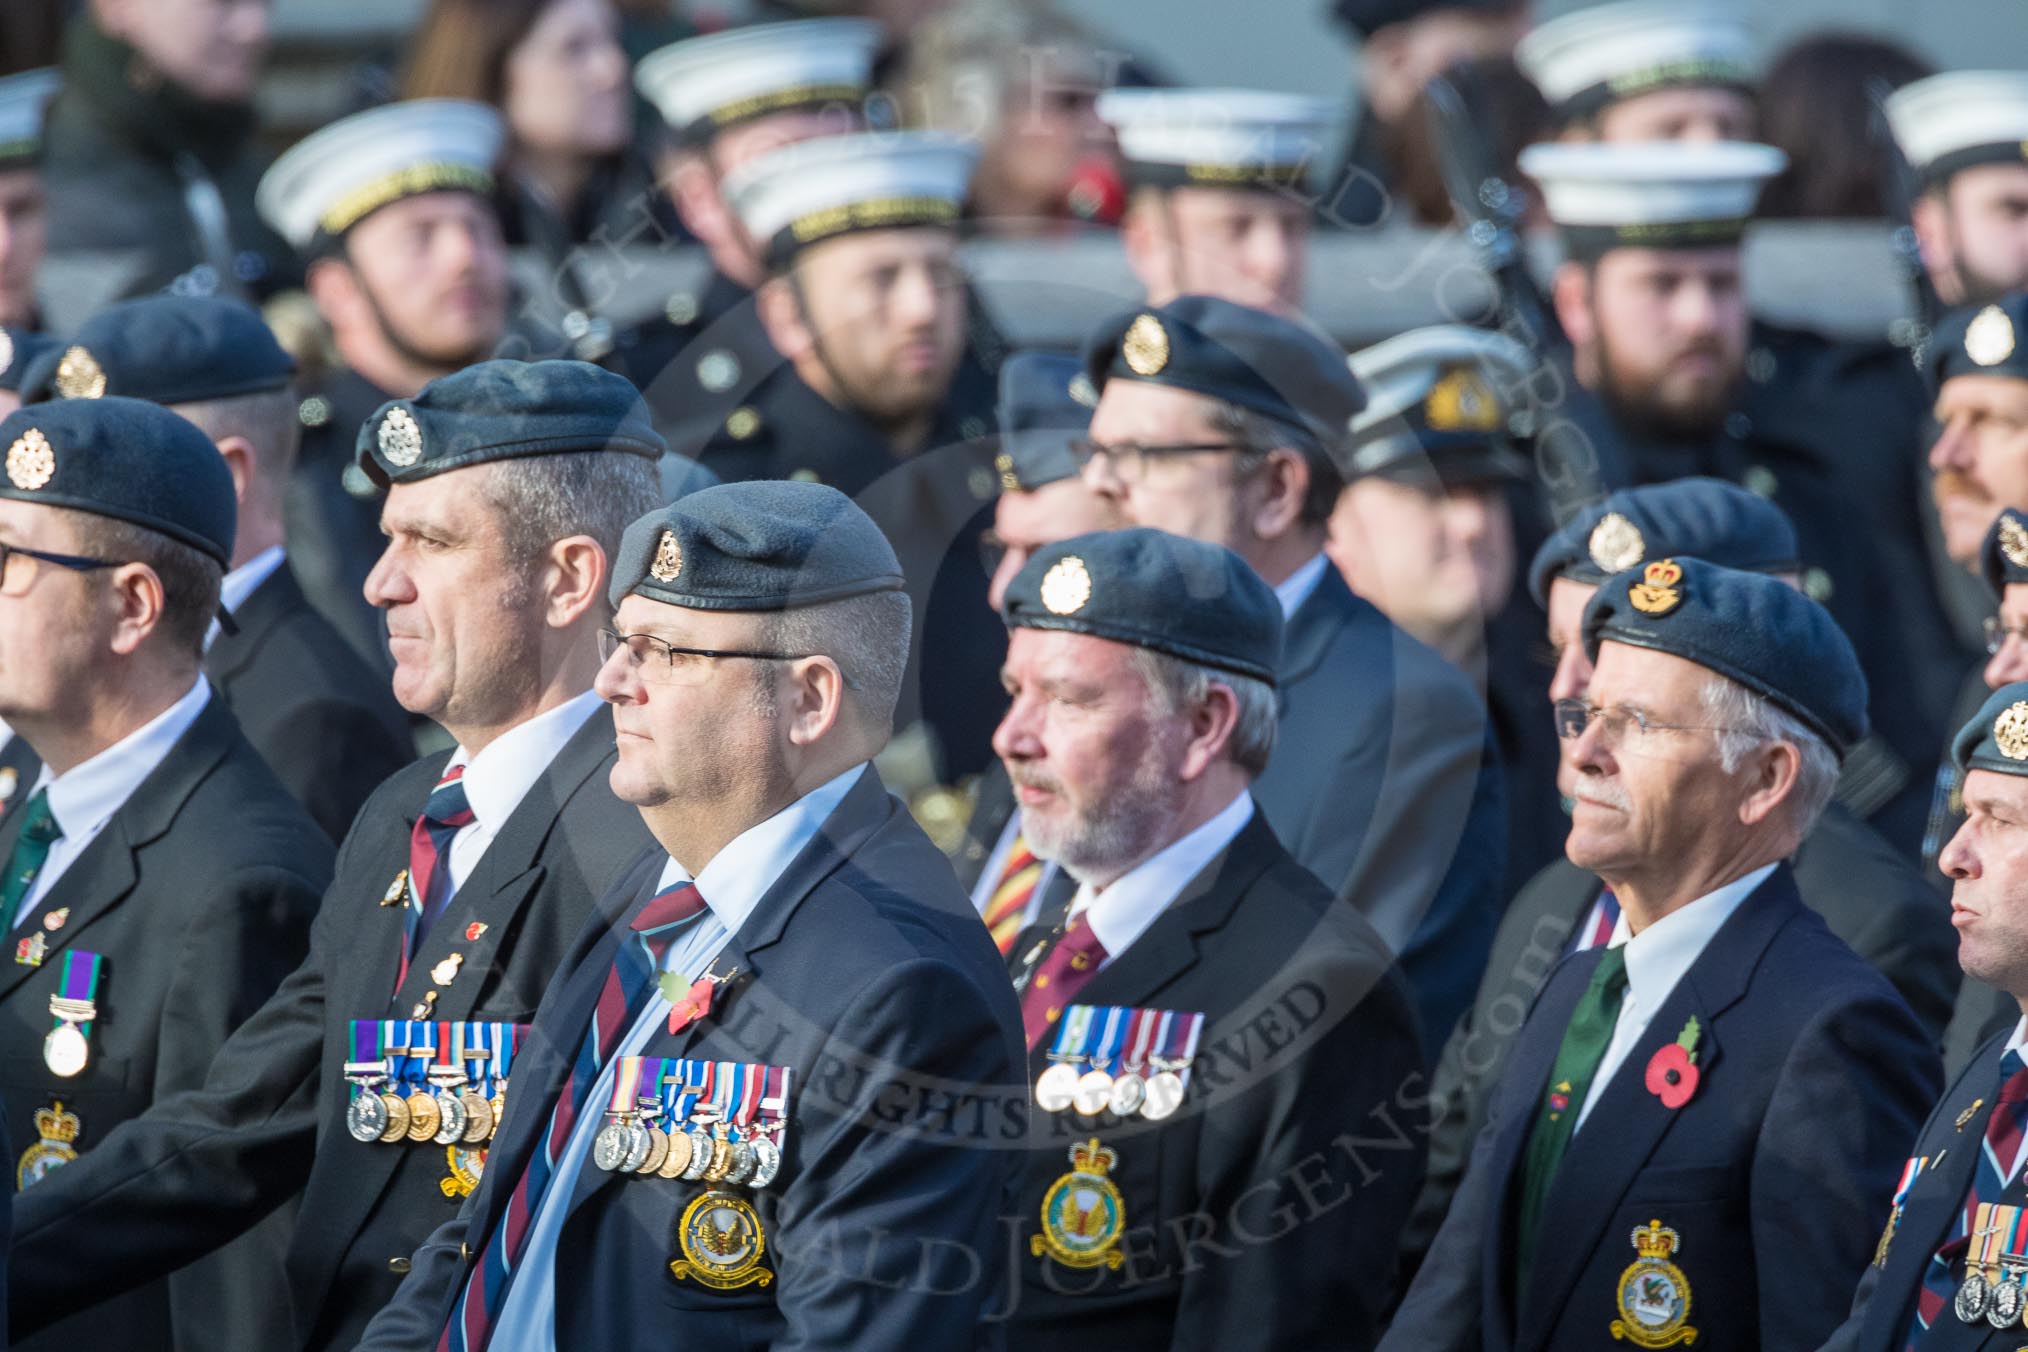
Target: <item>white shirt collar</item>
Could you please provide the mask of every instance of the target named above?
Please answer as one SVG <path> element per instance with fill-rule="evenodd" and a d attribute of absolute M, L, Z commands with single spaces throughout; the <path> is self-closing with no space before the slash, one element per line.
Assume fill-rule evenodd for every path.
<path fill-rule="evenodd" d="M 210 697 L 209 683 L 200 675 L 187 693 L 143 726 L 60 776 L 53 776 L 45 764 L 35 784 L 36 790 L 46 790 L 50 809 L 63 836 L 81 839 L 98 830 L 131 796 L 134 791 L 160 764 L 204 709 Z"/>
<path fill-rule="evenodd" d="M 463 783 L 476 823 L 491 833 L 499 830 L 560 750 L 604 703 L 595 691 L 589 691 L 530 719 L 498 736 L 474 757 L 460 744 L 445 768 L 463 763 L 466 767 Z"/>
<path fill-rule="evenodd" d="M 1659 1008 L 1710 941 L 1743 901 L 1773 873 L 1778 865 L 1771 862 L 1683 906 L 1651 924 L 1638 935 L 1631 935 L 1624 909 L 1616 924 L 1611 946 L 1625 945 L 1629 990 L 1641 1009 L 1651 1012 Z"/>
<path fill-rule="evenodd" d="M 236 613 L 254 591 L 281 567 L 285 558 L 284 548 L 278 545 L 267 548 L 224 576 L 221 586 L 221 605 L 229 613 Z"/>
<path fill-rule="evenodd" d="M 1282 608 L 1285 620 L 1291 619 L 1304 601 L 1308 599 L 1322 579 L 1329 560 L 1320 552 L 1276 586 L 1274 590 Z"/>
<path fill-rule="evenodd" d="M 769 818 L 735 837 L 695 878 L 695 884 L 713 914 L 729 933 L 737 933 L 752 911 L 839 806 L 868 765 L 862 762 L 799 798 Z M 666 861 L 656 888 L 660 891 L 692 877 L 691 871 L 671 856 Z"/>
<path fill-rule="evenodd" d="M 2005 1051 L 2015 1051 L 2028 1057 L 2028 1015 L 2016 1024 L 2011 1037 L 2003 1049 L 2003 1056 Z"/>
<path fill-rule="evenodd" d="M 1071 916 L 1087 915 L 1091 928 L 1110 958 L 1116 958 L 1150 927 L 1193 879 L 1197 877 L 1250 821 L 1256 808 L 1249 792 L 1244 791 L 1209 820 L 1148 858 L 1097 893 L 1087 884 L 1081 884 L 1072 902 Z"/>

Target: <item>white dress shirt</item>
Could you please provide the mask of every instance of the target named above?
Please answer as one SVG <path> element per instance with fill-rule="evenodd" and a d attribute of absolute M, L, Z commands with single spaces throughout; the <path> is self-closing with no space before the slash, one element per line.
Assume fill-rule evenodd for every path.
<path fill-rule="evenodd" d="M 1320 583 L 1329 564 L 1328 558 L 1320 552 L 1273 588 L 1281 606 L 1285 620 L 1291 619 Z"/>
<path fill-rule="evenodd" d="M 445 766 L 465 765 L 463 784 L 475 820 L 457 831 L 448 850 L 452 895 L 466 882 L 494 838 L 526 794 L 564 746 L 604 703 L 595 691 L 588 691 L 503 733 L 473 757 L 460 745 Z"/>
<path fill-rule="evenodd" d="M 657 987 L 600 1071 L 533 1217 L 521 1260 L 496 1323 L 490 1347 L 498 1352 L 554 1352 L 556 1348 L 554 1282 L 558 1239 L 593 1139 L 604 1125 L 620 1058 L 641 1053 L 664 1023 L 671 1005 Z M 694 880 L 708 910 L 664 956 L 660 969 L 681 976 L 684 987 L 702 975 L 797 855 L 809 844 L 867 767 L 862 763 L 814 790 L 729 843 Z M 679 861 L 667 859 L 655 890 L 662 891 L 693 876 Z"/>
<path fill-rule="evenodd" d="M 226 573 L 221 584 L 221 608 L 229 614 L 235 614 L 252 594 L 282 566 L 285 560 L 283 546 L 270 546 L 238 567 Z M 207 631 L 205 646 L 207 651 L 223 631 L 215 618 Z"/>
<path fill-rule="evenodd" d="M 1070 917 L 1087 916 L 1092 931 L 1108 955 L 1101 968 L 1113 961 L 1156 921 L 1179 894 L 1223 851 L 1251 819 L 1256 808 L 1249 792 L 1242 791 L 1230 804 L 1200 826 L 1148 858 L 1102 890 L 1095 892 L 1089 884 L 1081 884 L 1071 906 Z"/>
<path fill-rule="evenodd" d="M 1601 1093 L 1645 1033 L 1652 1018 L 1721 927 L 1754 890 L 1772 874 L 1778 865 L 1769 863 L 1685 905 L 1649 925 L 1638 935 L 1632 935 L 1624 910 L 1608 947 L 1624 946 L 1628 984 L 1611 1041 L 1589 1087 L 1573 1131 L 1580 1130 Z"/>
<path fill-rule="evenodd" d="M 186 694 L 139 729 L 58 777 L 45 764 L 34 785 L 36 791 L 45 791 L 55 824 L 62 834 L 53 843 L 35 879 L 9 922 L 16 928 L 80 856 L 143 781 L 154 772 L 201 713 L 211 697 L 209 683 L 200 675 Z"/>

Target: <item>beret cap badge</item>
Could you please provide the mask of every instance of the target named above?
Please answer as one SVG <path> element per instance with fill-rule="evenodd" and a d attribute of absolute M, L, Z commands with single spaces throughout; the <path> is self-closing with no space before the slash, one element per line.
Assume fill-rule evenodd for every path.
<path fill-rule="evenodd" d="M 45 436 L 39 429 L 31 428 L 11 444 L 6 459 L 6 468 L 9 479 L 17 488 L 30 491 L 44 487 L 54 475 L 55 465 L 53 449 Z"/>
<path fill-rule="evenodd" d="M 1993 737 L 1996 746 L 2003 756 L 2016 761 L 2028 760 L 2028 701 L 2016 701 L 1994 718 Z"/>
<path fill-rule="evenodd" d="M 1979 366 L 1994 366 L 2006 360 L 2014 351 L 2016 340 L 2013 324 L 2005 311 L 1998 305 L 1988 305 L 1967 326 L 1964 339 L 1965 354 Z"/>
<path fill-rule="evenodd" d="M 682 571 L 683 557 L 680 545 L 674 531 L 664 530 L 660 536 L 655 556 L 648 571 L 654 580 L 666 583 L 675 581 Z"/>
<path fill-rule="evenodd" d="M 1588 538 L 1587 548 L 1594 564 L 1608 575 L 1623 571 L 1638 564 L 1645 553 L 1646 545 L 1641 531 L 1630 519 L 1618 512 L 1609 512 L 1598 521 Z"/>
<path fill-rule="evenodd" d="M 1046 610 L 1055 615 L 1071 615 L 1083 608 L 1092 595 L 1092 579 L 1084 562 L 1079 556 L 1071 555 L 1060 560 L 1050 568 L 1040 584 L 1040 597 Z"/>
<path fill-rule="evenodd" d="M 1999 545 L 2007 561 L 2018 568 L 2028 568 L 2028 528 L 2012 515 L 2002 515 L 1999 525 Z"/>
<path fill-rule="evenodd" d="M 404 468 L 414 465 L 420 458 L 422 451 L 421 431 L 414 418 L 405 408 L 397 407 L 388 412 L 378 431 L 378 447 L 384 457 L 393 465 Z"/>
<path fill-rule="evenodd" d="M 1629 603 L 1639 612 L 1657 617 L 1668 614 L 1681 604 L 1683 596 L 1677 585 L 1683 579 L 1683 569 L 1673 560 L 1660 560 L 1647 565 L 1641 582 L 1631 584 L 1629 591 Z"/>
<path fill-rule="evenodd" d="M 1424 401 L 1424 417 L 1431 430 L 1442 432 L 1494 432 L 1501 427 L 1500 405 L 1490 386 L 1474 370 L 1458 367 L 1442 377 L 1430 390 Z"/>
<path fill-rule="evenodd" d="M 74 345 L 67 350 L 61 359 L 53 380 L 53 388 L 59 396 L 68 399 L 95 399 L 104 396 L 107 388 L 107 377 L 101 365 L 88 349 L 80 345 Z"/>
<path fill-rule="evenodd" d="M 1139 376 L 1154 376 L 1166 368 L 1170 357 L 1170 344 L 1167 334 L 1160 321 L 1154 315 L 1145 313 L 1135 318 L 1122 339 L 1122 354 L 1129 369 Z"/>

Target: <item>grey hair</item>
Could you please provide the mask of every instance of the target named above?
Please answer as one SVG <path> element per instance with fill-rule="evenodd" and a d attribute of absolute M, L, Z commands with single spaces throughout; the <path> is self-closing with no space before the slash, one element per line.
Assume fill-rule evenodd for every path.
<path fill-rule="evenodd" d="M 814 606 L 797 608 L 766 614 L 760 627 L 759 643 L 772 651 L 829 657 L 840 669 L 847 689 L 856 695 L 862 729 L 881 737 L 890 734 L 905 675 L 913 621 L 912 604 L 906 593 L 896 591 L 867 594 Z M 772 701 L 772 682 L 762 678 L 763 702 Z"/>
<path fill-rule="evenodd" d="M 1333 513 L 1344 482 L 1341 474 L 1319 440 L 1307 430 L 1229 403 L 1220 402 L 1209 419 L 1217 434 L 1244 448 L 1236 472 L 1248 473 L 1276 449 L 1289 449 L 1300 455 L 1308 469 L 1308 482 L 1299 518 L 1305 526 L 1322 527 Z"/>
<path fill-rule="evenodd" d="M 1826 741 L 1796 718 L 1762 696 L 1724 676 L 1712 676 L 1701 691 L 1702 710 L 1712 726 L 1726 730 L 1714 734 L 1722 768 L 1727 774 L 1735 772 L 1749 753 L 1775 742 L 1790 743 L 1800 757 L 1796 785 L 1790 797 L 1792 819 L 1802 837 L 1812 830 L 1832 797 L 1840 771 L 1839 759 Z"/>
<path fill-rule="evenodd" d="M 520 457 L 495 462 L 483 488 L 484 499 L 497 516 L 510 557 L 531 566 L 556 541 L 580 534 L 598 542 L 610 565 L 627 526 L 662 504 L 659 470 L 655 462 L 640 456 L 600 452 L 574 452 Z"/>
<path fill-rule="evenodd" d="M 1152 694 L 1163 701 L 1165 714 L 1174 715 L 1201 702 L 1215 683 L 1231 690 L 1237 705 L 1237 719 L 1225 750 L 1226 758 L 1255 778 L 1268 766 L 1276 738 L 1278 709 L 1275 689 L 1264 681 L 1204 666 L 1146 648 L 1135 648 L 1132 655 Z"/>

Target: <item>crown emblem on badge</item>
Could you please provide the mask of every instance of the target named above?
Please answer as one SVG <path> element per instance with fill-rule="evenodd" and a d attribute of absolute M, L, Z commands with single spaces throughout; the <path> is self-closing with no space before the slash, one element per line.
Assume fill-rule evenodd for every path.
<path fill-rule="evenodd" d="M 31 428 L 11 444 L 6 457 L 6 469 L 9 480 L 17 488 L 30 491 L 42 488 L 53 478 L 55 467 L 53 447 L 39 428 Z"/>
<path fill-rule="evenodd" d="M 2006 312 L 1999 305 L 1988 305 L 1967 326 L 1964 341 L 1965 354 L 1977 365 L 1989 367 L 2000 363 L 2013 354 L 2016 341 L 2014 327 Z"/>
<path fill-rule="evenodd" d="M 1617 573 L 1638 565 L 1646 552 L 1646 543 L 1640 530 L 1630 519 L 1618 512 L 1609 512 L 1598 521 L 1588 537 L 1588 552 L 1594 564 L 1607 575 Z"/>
<path fill-rule="evenodd" d="M 59 363 L 53 381 L 53 389 L 62 398 L 96 399 L 104 396 L 107 386 L 107 376 L 97 360 L 84 346 L 74 345 L 67 350 Z"/>
<path fill-rule="evenodd" d="M 2003 555 L 2009 563 L 2018 568 L 2028 568 L 2028 527 L 2024 527 L 2021 520 L 2011 514 L 2002 514 L 1999 525 L 1999 544 Z"/>
<path fill-rule="evenodd" d="M 1170 358 L 1170 343 L 1163 325 L 1154 315 L 1145 313 L 1136 318 L 1125 333 L 1122 343 L 1122 355 L 1129 369 L 1137 375 L 1150 376 L 1157 374 L 1165 368 Z"/>
<path fill-rule="evenodd" d="M 1061 559 L 1049 569 L 1042 580 L 1039 591 L 1041 601 L 1049 612 L 1056 615 L 1073 615 L 1089 601 L 1093 588 L 1091 576 L 1083 560 L 1072 554 Z"/>
<path fill-rule="evenodd" d="M 383 418 L 377 434 L 377 443 L 382 456 L 390 463 L 400 468 L 412 466 L 420 459 L 423 445 L 420 429 L 411 413 L 405 407 L 395 407 Z"/>
<path fill-rule="evenodd" d="M 64 1110 L 62 1103 L 58 1101 L 35 1112 L 33 1118 L 37 1132 L 44 1140 L 61 1143 L 74 1142 L 81 1130 L 81 1121 L 76 1114 Z"/>
<path fill-rule="evenodd" d="M 1074 1169 L 1104 1177 L 1118 1162 L 1118 1153 L 1110 1147 L 1102 1145 L 1095 1137 L 1073 1146 L 1068 1154 Z"/>
<path fill-rule="evenodd" d="M 1641 582 L 1632 584 L 1629 589 L 1629 602 L 1636 610 L 1648 615 L 1657 616 L 1665 615 L 1679 606 L 1683 598 L 1678 585 L 1683 577 L 1683 568 L 1672 559 L 1655 561 L 1647 565 Z"/>
<path fill-rule="evenodd" d="M 1635 1228 L 1632 1233 L 1631 1242 L 1638 1256 L 1653 1259 L 1667 1259 L 1672 1255 L 1680 1241 L 1678 1232 L 1661 1224 L 1658 1220 L 1651 1220 L 1647 1225 Z"/>
<path fill-rule="evenodd" d="M 673 582 L 680 575 L 683 564 L 683 557 L 678 540 L 673 531 L 664 529 L 660 537 L 655 556 L 649 568 L 649 576 L 660 582 Z"/>
<path fill-rule="evenodd" d="M 1993 735 L 1996 746 L 2004 757 L 2014 761 L 2028 760 L 2028 701 L 2016 701 L 1996 717 L 1993 726 Z"/>
<path fill-rule="evenodd" d="M 1499 403 L 1492 390 L 1474 370 L 1458 368 L 1441 378 L 1431 389 L 1424 401 L 1424 419 L 1431 430 L 1442 432 L 1496 432 L 1501 426 Z"/>

